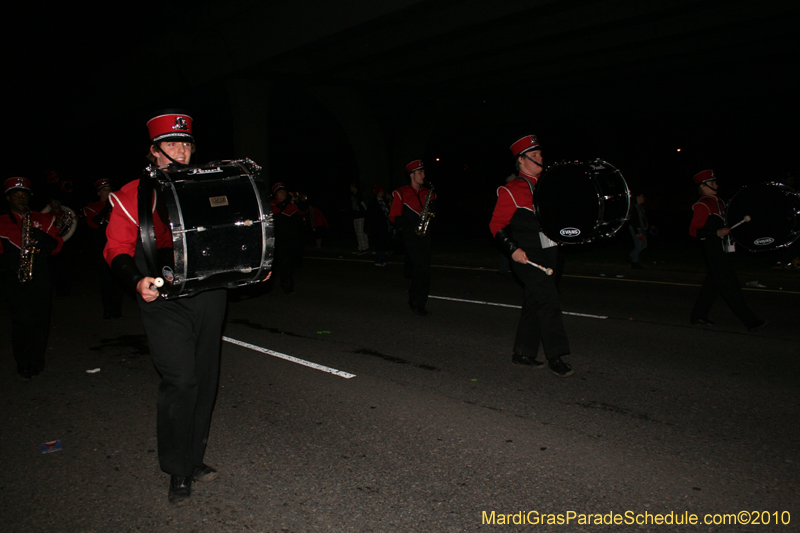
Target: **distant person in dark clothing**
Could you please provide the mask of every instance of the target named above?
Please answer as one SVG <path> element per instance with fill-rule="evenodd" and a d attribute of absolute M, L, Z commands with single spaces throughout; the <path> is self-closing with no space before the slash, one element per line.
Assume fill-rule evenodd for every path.
<path fill-rule="evenodd" d="M 315 240 L 315 248 L 320 249 L 322 246 L 322 241 L 325 237 L 329 229 L 329 224 L 322 211 L 318 207 L 309 205 L 308 210 L 310 223 L 311 223 L 313 235 Z"/>
<path fill-rule="evenodd" d="M 634 247 L 629 256 L 632 268 L 637 269 L 644 269 L 640 264 L 640 254 L 647 246 L 647 232 L 649 225 L 644 207 L 644 203 L 646 199 L 644 193 L 640 193 L 635 196 L 635 202 L 631 210 L 631 217 L 629 221 L 629 230 L 632 237 Z"/>
<path fill-rule="evenodd" d="M 375 197 L 369 202 L 367 209 L 367 220 L 370 233 L 370 239 L 376 251 L 375 260 L 375 265 L 381 267 L 386 266 L 388 259 L 387 255 L 392 246 L 390 225 L 389 218 L 391 202 L 380 185 L 375 185 L 374 188 Z"/>
<path fill-rule="evenodd" d="M 368 253 L 369 245 L 368 237 L 365 231 L 365 226 L 367 206 L 355 183 L 350 183 L 351 199 L 351 212 L 358 245 L 357 250 L 352 253 L 358 255 L 362 255 Z"/>
<path fill-rule="evenodd" d="M 112 319 L 121 318 L 122 314 L 123 289 L 110 267 L 103 257 L 103 251 L 107 243 L 106 230 L 110 219 L 111 205 L 107 200 L 111 191 L 111 181 L 106 178 L 95 181 L 95 188 L 100 199 L 83 209 L 84 220 L 91 231 L 91 240 L 90 247 L 91 261 L 95 266 L 100 285 L 104 319 Z"/>
<path fill-rule="evenodd" d="M 706 170 L 695 175 L 694 180 L 701 197 L 693 206 L 693 216 L 688 233 L 700 240 L 708 269 L 707 275 L 691 313 L 690 320 L 693 325 L 712 325 L 716 324 L 709 317 L 710 310 L 718 295 L 722 297 L 738 317 L 751 332 L 764 328 L 767 322 L 757 317 L 746 304 L 743 297 L 739 280 L 734 269 L 731 254 L 735 249 L 729 237 L 730 229 L 725 226 L 725 203 L 717 196 L 718 188 L 716 177 L 713 170 Z"/>
<path fill-rule="evenodd" d="M 285 294 L 294 294 L 294 282 L 293 273 L 299 267 L 302 260 L 304 245 L 304 216 L 307 212 L 307 200 L 298 193 L 289 193 L 282 181 L 273 185 L 272 189 L 273 197 L 271 201 L 271 205 L 275 223 L 275 242 L 274 259 L 275 269 L 280 279 L 280 285 Z"/>

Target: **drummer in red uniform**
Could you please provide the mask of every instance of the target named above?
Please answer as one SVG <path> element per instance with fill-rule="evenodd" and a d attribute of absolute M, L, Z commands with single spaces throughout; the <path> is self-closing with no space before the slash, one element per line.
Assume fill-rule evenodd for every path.
<path fill-rule="evenodd" d="M 708 272 L 691 313 L 690 322 L 695 325 L 712 325 L 716 324 L 708 316 L 717 295 L 721 295 L 748 330 L 755 331 L 764 327 L 768 322 L 758 318 L 746 304 L 743 297 L 739 281 L 734 269 L 731 254 L 735 249 L 729 237 L 730 228 L 725 227 L 725 204 L 718 195 L 718 184 L 713 170 L 706 170 L 694 175 L 694 181 L 701 196 L 693 206 L 693 216 L 689 230 L 690 235 L 699 239 L 702 244 Z"/>
<path fill-rule="evenodd" d="M 17 373 L 21 380 L 28 381 L 43 371 L 45 364 L 45 354 L 49 332 L 51 305 L 51 280 L 48 257 L 56 254 L 61 250 L 63 243 L 53 215 L 30 211 L 31 182 L 27 179 L 16 177 L 4 181 L 5 196 L 10 209 L 0 217 L 0 289 L 10 309 L 12 335 L 12 350 L 17 366 Z M 22 232 L 27 214 L 30 214 L 30 229 L 29 238 L 33 241 L 30 270 L 21 265 L 22 253 Z"/>
<path fill-rule="evenodd" d="M 169 300 L 161 298 L 154 285 L 156 276 L 162 273 L 149 272 L 144 256 L 140 238 L 138 200 L 139 179 L 108 195 L 112 208 L 106 233 L 108 240 L 104 252 L 105 259 L 117 275 L 138 293 L 138 302 L 153 361 L 161 376 L 157 405 L 158 454 L 161 470 L 171 475 L 168 495 L 169 501 L 176 505 L 188 504 L 193 481 L 211 481 L 218 476 L 217 471 L 203 462 L 219 378 L 221 335 L 227 297 L 225 289 L 208 290 L 192 296 Z M 191 117 L 180 111 L 165 111 L 159 113 L 147 123 L 151 141 L 148 157 L 158 167 L 189 164 L 195 149 Z M 160 256 L 167 260 L 173 257 L 171 233 L 152 206 L 153 225 Z"/>
<path fill-rule="evenodd" d="M 558 377 L 567 377 L 574 373 L 571 365 L 563 361 L 562 357 L 570 353 L 568 339 L 563 325 L 558 292 L 552 276 L 545 273 L 542 269 L 556 269 L 558 260 L 558 245 L 543 234 L 533 209 L 533 192 L 543 168 L 543 160 L 541 147 L 536 135 L 526 135 L 512 144 L 511 151 L 515 158 L 519 177 L 497 189 L 497 201 L 490 223 L 490 230 L 499 248 L 510 257 L 512 270 L 524 284 L 524 296 L 521 316 L 518 325 L 512 356 L 512 363 L 540 368 L 545 365 L 537 359 L 539 347 L 543 347 L 549 369 Z M 529 264 L 533 262 L 543 268 Z"/>
<path fill-rule="evenodd" d="M 431 271 L 431 236 L 429 231 L 421 236 L 416 231 L 420 222 L 420 217 L 429 194 L 432 194 L 431 203 L 437 199 L 436 193 L 424 186 L 425 178 L 425 169 L 422 160 L 414 160 L 406 165 L 405 170 L 409 177 L 410 183 L 393 191 L 389 219 L 398 231 L 405 249 L 406 255 L 407 277 L 411 276 L 411 284 L 409 290 L 409 305 L 414 315 L 425 316 L 430 313 L 425 308 L 430 289 Z"/>

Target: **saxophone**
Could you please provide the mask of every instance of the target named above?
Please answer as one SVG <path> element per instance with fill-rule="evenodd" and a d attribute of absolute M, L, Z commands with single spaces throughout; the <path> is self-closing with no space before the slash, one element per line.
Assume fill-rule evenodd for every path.
<path fill-rule="evenodd" d="M 32 280 L 33 276 L 34 256 L 39 251 L 35 246 L 36 242 L 31 235 L 32 226 L 31 217 L 31 212 L 29 209 L 24 216 L 22 221 L 21 236 L 20 257 L 18 275 L 18 281 L 24 283 Z"/>
<path fill-rule="evenodd" d="M 433 185 L 429 183 L 429 191 L 420 215 L 420 220 L 415 232 L 418 236 L 423 237 L 427 235 L 430 223 L 435 214 L 430 208 L 434 189 Z"/>

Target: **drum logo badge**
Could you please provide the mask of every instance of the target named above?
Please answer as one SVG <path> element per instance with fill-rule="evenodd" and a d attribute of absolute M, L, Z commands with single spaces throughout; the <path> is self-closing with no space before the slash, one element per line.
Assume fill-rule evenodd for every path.
<path fill-rule="evenodd" d="M 760 246 L 768 245 L 774 242 L 774 239 L 770 237 L 762 237 L 764 238 L 759 238 L 754 241 L 754 244 Z"/>
<path fill-rule="evenodd" d="M 210 204 L 212 208 L 215 207 L 225 206 L 230 205 L 226 196 L 217 196 L 215 197 L 209 197 Z"/>
<path fill-rule="evenodd" d="M 570 228 L 562 228 L 559 232 L 560 235 L 566 237 L 575 237 L 581 234 L 580 229 L 576 228 L 568 227 Z"/>
<path fill-rule="evenodd" d="M 162 269 L 162 276 L 165 280 L 171 284 L 173 283 L 174 279 L 174 275 L 173 271 L 170 267 L 166 266 L 165 265 Z"/>
<path fill-rule="evenodd" d="M 175 118 L 175 121 L 173 126 L 172 127 L 173 130 L 188 130 L 188 125 L 186 119 L 180 116 Z"/>

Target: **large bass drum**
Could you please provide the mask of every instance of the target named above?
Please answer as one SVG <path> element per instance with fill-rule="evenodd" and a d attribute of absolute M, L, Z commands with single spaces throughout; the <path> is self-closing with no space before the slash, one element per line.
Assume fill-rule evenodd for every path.
<path fill-rule="evenodd" d="M 620 171 L 607 162 L 597 159 L 589 162 L 565 162 L 557 163 L 549 167 L 538 180 L 534 192 L 534 209 L 543 233 L 552 240 L 564 244 L 587 243 L 597 238 L 614 236 L 624 224 L 628 216 L 631 201 L 629 188 Z"/>
<path fill-rule="evenodd" d="M 170 165 L 165 168 L 147 167 L 139 187 L 139 217 L 144 255 L 151 273 L 164 279 L 164 286 L 159 289 L 163 298 L 169 299 L 192 295 L 200 291 L 217 288 L 232 288 L 258 282 L 264 279 L 271 268 L 274 248 L 274 228 L 266 184 L 260 178 L 260 167 L 248 159 L 213 162 L 203 166 Z M 156 248 L 156 232 L 153 222 L 153 198 L 155 198 L 155 212 L 171 232 L 173 248 L 172 257 L 164 257 Z"/>
<path fill-rule="evenodd" d="M 731 199 L 726 210 L 726 226 L 731 227 L 749 215 L 751 221 L 743 223 L 732 229 L 730 235 L 737 244 L 750 251 L 766 251 L 791 246 L 800 236 L 800 194 L 782 183 L 771 182 L 748 185 L 741 188 Z"/>

